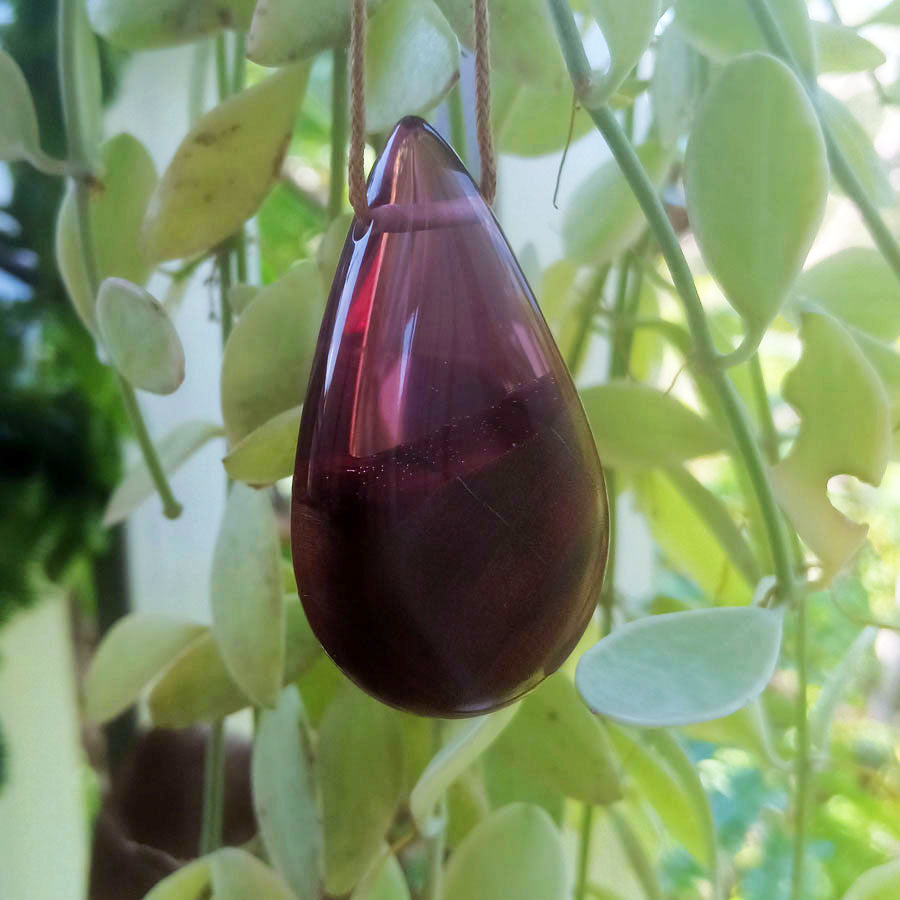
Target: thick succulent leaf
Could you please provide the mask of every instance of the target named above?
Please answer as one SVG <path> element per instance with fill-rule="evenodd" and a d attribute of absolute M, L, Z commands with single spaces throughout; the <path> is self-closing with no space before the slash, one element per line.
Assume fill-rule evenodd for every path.
<path fill-rule="evenodd" d="M 387 0 L 369 25 L 366 55 L 366 128 L 371 132 L 388 131 L 403 115 L 425 113 L 438 103 L 459 77 L 459 45 L 453 30 L 438 7 L 430 0 Z"/>
<path fill-rule="evenodd" d="M 202 625 L 156 615 L 130 614 L 119 620 L 105 636 L 91 662 L 85 677 L 85 714 L 91 721 L 104 722 L 113 718 L 133 704 L 146 686 L 156 677 L 204 630 Z"/>
<path fill-rule="evenodd" d="M 665 30 L 657 45 L 650 91 L 655 124 L 661 141 L 665 146 L 671 146 L 690 129 L 703 87 L 703 60 L 679 28 L 670 26 Z"/>
<path fill-rule="evenodd" d="M 675 0 L 675 20 L 698 50 L 717 62 L 725 62 L 742 53 L 767 49 L 768 45 L 757 24 L 747 0 Z M 814 39 L 805 0 L 767 0 L 768 6 L 790 46 L 794 56 L 807 76 L 815 77 L 817 70 Z"/>
<path fill-rule="evenodd" d="M 628 248 L 640 235 L 645 227 L 645 219 L 636 199 L 614 159 L 608 159 L 574 190 L 570 204 L 565 212 L 563 224 L 563 237 L 567 255 L 580 262 L 590 262 L 598 265 L 611 260 Z M 656 185 L 661 184 L 670 166 L 671 156 L 658 140 L 650 139 L 639 147 L 637 151 L 645 170 Z"/>
<path fill-rule="evenodd" d="M 385 847 L 386 858 L 378 861 L 378 867 L 369 880 L 364 875 L 351 896 L 350 900 L 410 900 L 410 893 L 403 869 L 395 856 L 390 853 L 390 849 Z"/>
<path fill-rule="evenodd" d="M 153 160 L 140 142 L 129 134 L 121 134 L 102 144 L 99 182 L 89 193 L 89 214 L 98 278 L 119 277 L 143 286 L 153 269 L 142 250 L 140 239 L 141 224 L 151 194 L 156 186 L 157 178 Z M 95 302 L 83 263 L 74 189 L 70 186 L 61 204 L 56 227 L 56 259 L 63 281 L 76 310 L 88 328 L 96 334 Z"/>
<path fill-rule="evenodd" d="M 145 896 L 144 900 L 202 900 L 207 895 L 211 880 L 211 872 L 209 860 L 205 857 L 193 861 L 183 866 L 161 881 Z"/>
<path fill-rule="evenodd" d="M 87 0 L 87 12 L 93 29 L 112 44 L 134 50 L 168 46 L 191 42 L 225 28 L 245 29 L 250 25 L 255 0 Z"/>
<path fill-rule="evenodd" d="M 817 48 L 819 70 L 824 73 L 851 73 L 876 69 L 886 61 L 884 53 L 874 44 L 858 34 L 855 29 L 829 22 L 813 21 L 811 23 Z"/>
<path fill-rule="evenodd" d="M 122 278 L 108 278 L 101 285 L 98 295 L 96 312 L 100 334 L 113 366 L 135 387 L 157 394 L 169 394 L 175 391 L 184 380 L 185 370 L 184 349 L 172 322 L 162 305 L 143 288 Z"/>
<path fill-rule="evenodd" d="M 225 663 L 231 676 L 255 703 L 270 706 L 276 701 L 283 679 L 285 647 L 285 627 L 278 527 L 269 497 L 240 483 L 235 483 L 230 490 L 215 547 L 211 583 L 213 626 Z"/>
<path fill-rule="evenodd" d="M 844 895 L 842 900 L 895 900 L 900 884 L 900 860 L 895 860 L 868 870 L 855 881 Z M 898 10 L 898 19 L 900 19 L 900 10 Z"/>
<path fill-rule="evenodd" d="M 715 427 L 673 397 L 644 384 L 622 379 L 581 390 L 581 398 L 590 423 L 601 460 L 615 468 L 643 468 L 676 464 L 695 457 L 708 455 L 725 449 L 724 439 Z"/>
<path fill-rule="evenodd" d="M 225 101 L 199 118 L 184 138 L 151 198 L 143 226 L 143 240 L 148 257 L 156 262 L 189 256 L 209 250 L 226 239 L 257 211 L 277 176 L 291 137 L 294 121 L 307 83 L 308 69 L 307 65 L 296 65 L 284 69 Z"/>
<path fill-rule="evenodd" d="M 601 30 L 610 56 L 609 67 L 600 75 L 595 75 L 597 95 L 592 94 L 592 100 L 596 102 L 611 96 L 631 72 L 640 60 L 651 41 L 660 15 L 660 0 L 638 0 L 625 4 L 615 0 L 590 0 L 589 7 Z"/>
<path fill-rule="evenodd" d="M 618 628 L 581 657 L 576 672 L 576 686 L 593 711 L 624 723 L 651 727 L 681 725 L 727 716 L 758 696 L 770 681 L 780 651 L 783 611 L 753 607 L 733 607 L 696 610 L 645 617 Z"/>
<path fill-rule="evenodd" d="M 280 414 L 294 408 L 301 399 L 306 388 L 324 306 L 320 280 L 312 261 L 304 261 L 288 271 L 280 280 L 263 289 L 247 308 L 233 329 L 225 348 L 221 377 L 222 416 L 230 439 L 235 446 L 244 438 Z"/>
<path fill-rule="evenodd" d="M 546 680 L 520 703 L 519 710 L 493 747 L 506 763 L 565 795 L 592 805 L 612 803 L 622 797 L 618 776 L 618 765 L 604 728 L 583 704 L 570 678 L 561 671 Z"/>
<path fill-rule="evenodd" d="M 155 683 L 148 698 L 150 716 L 156 726 L 168 728 L 184 728 L 194 724 L 214 721 L 248 706 L 252 702 L 230 676 L 215 637 L 210 629 L 204 628 L 201 634 L 180 654 Z M 309 670 L 321 658 L 322 650 L 310 627 L 296 594 L 284 599 L 285 631 L 285 645 L 284 684 L 290 684 Z"/>
<path fill-rule="evenodd" d="M 253 802 L 262 841 L 268 857 L 290 886 L 297 900 L 316 900 L 320 896 L 322 840 L 320 806 L 313 769 L 313 756 L 307 733 L 306 719 L 300 695 L 296 687 L 290 685 L 281 692 L 276 708 L 262 712 L 254 744 L 251 768 Z"/>
<path fill-rule="evenodd" d="M 508 765 L 503 754 L 496 751 L 495 744 L 485 752 L 480 759 L 491 808 L 496 809 L 515 802 L 524 802 L 541 806 L 558 825 L 563 824 L 566 801 L 564 795 L 544 783 L 536 780 L 520 770 Z"/>
<path fill-rule="evenodd" d="M 824 141 L 814 110 L 800 82 L 787 66 L 769 55 L 753 53 L 739 58 L 727 66 L 705 99 L 689 141 L 685 163 L 685 185 L 689 215 L 703 259 L 751 333 L 759 335 L 777 313 L 812 244 L 823 216 L 828 187 L 828 166 Z"/>
<path fill-rule="evenodd" d="M 325 856 L 325 885 L 328 893 L 337 896 L 349 893 L 380 851 L 401 796 L 404 777 L 403 738 L 399 715 L 347 682 L 328 708 L 319 728 L 318 763 L 322 798 Z"/>
<path fill-rule="evenodd" d="M 199 421 L 188 421 L 177 426 L 157 443 L 157 451 L 162 467 L 167 474 L 171 474 L 210 440 L 224 435 L 224 429 L 216 424 Z M 112 495 L 105 511 L 103 521 L 104 526 L 109 527 L 122 521 L 155 491 L 153 480 L 142 458 L 125 476 Z"/>
<path fill-rule="evenodd" d="M 451 786 L 446 794 L 447 808 L 447 846 L 454 851 L 473 828 L 486 818 L 490 812 L 490 802 L 480 765 L 476 764 L 460 776 Z"/>
<path fill-rule="evenodd" d="M 887 394 L 891 412 L 892 432 L 894 439 L 892 443 L 892 458 L 896 459 L 900 448 L 896 437 L 900 424 L 900 355 L 893 345 L 881 341 L 858 329 L 848 326 L 848 331 L 880 378 Z"/>
<path fill-rule="evenodd" d="M 850 474 L 876 486 L 881 481 L 891 451 L 891 418 L 889 400 L 879 376 L 843 326 L 827 314 L 810 311 L 803 316 L 801 334 L 804 350 L 799 364 L 785 377 L 783 395 L 802 417 L 800 430 L 788 456 L 772 469 L 772 480 L 780 503 L 805 543 L 820 557 L 827 578 L 841 569 L 864 542 L 868 527 L 851 521 L 829 504 L 826 491 L 828 479 L 840 473 Z"/>
<path fill-rule="evenodd" d="M 294 896 L 279 875 L 254 856 L 244 850 L 234 847 L 227 847 L 216 852 L 209 859 L 212 888 L 212 895 L 215 900 L 247 900 L 252 897 L 256 900 L 295 900 Z"/>
<path fill-rule="evenodd" d="M 560 833 L 546 812 L 538 806 L 526 804 L 512 804 L 497 811 L 473 830 L 452 856 L 445 874 L 443 900 L 482 900 L 486 898 L 513 897 L 517 900 L 564 900 L 568 895 L 568 880 L 566 859 Z"/>
<path fill-rule="evenodd" d="M 301 406 L 297 406 L 277 415 L 251 432 L 232 448 L 222 461 L 230 478 L 258 487 L 267 485 L 291 475 L 294 465 L 300 420 Z"/>

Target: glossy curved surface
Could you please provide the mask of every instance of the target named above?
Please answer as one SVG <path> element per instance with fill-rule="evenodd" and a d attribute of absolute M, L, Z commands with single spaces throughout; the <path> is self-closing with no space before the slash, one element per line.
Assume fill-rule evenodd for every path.
<path fill-rule="evenodd" d="M 351 227 L 328 302 L 302 416 L 293 488 L 292 539 L 295 573 L 310 624 L 333 660 L 358 684 L 384 702 L 419 713 L 445 717 L 480 714 L 513 701 L 559 667 L 580 638 L 594 608 L 606 561 L 608 530 L 605 488 L 593 441 L 573 384 L 524 277 L 496 221 L 456 155 L 424 121 L 409 117 L 396 127 L 370 177 L 369 202 L 375 217 L 371 225 Z"/>

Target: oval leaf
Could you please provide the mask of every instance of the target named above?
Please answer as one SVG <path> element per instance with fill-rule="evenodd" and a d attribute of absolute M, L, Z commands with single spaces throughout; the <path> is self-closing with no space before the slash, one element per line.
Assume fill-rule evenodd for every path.
<path fill-rule="evenodd" d="M 637 0 L 624 4 L 617 0 L 590 0 L 589 8 L 597 21 L 606 43 L 610 58 L 609 66 L 602 75 L 597 76 L 596 95 L 592 89 L 592 103 L 609 97 L 623 82 L 640 60 L 650 43 L 660 16 L 660 0 Z"/>
<path fill-rule="evenodd" d="M 373 872 L 371 879 L 365 877 L 361 880 L 351 896 L 350 900 L 410 900 L 410 894 L 403 870 L 396 857 L 391 854 L 386 847 L 387 858 L 379 861 L 377 871 Z"/>
<path fill-rule="evenodd" d="M 444 900 L 482 900 L 486 898 L 510 897 L 519 900 L 564 900 L 569 895 L 566 860 L 560 834 L 550 817 L 540 807 L 528 804 L 511 804 L 496 812 L 473 830 L 452 856 L 446 871 L 443 894 Z"/>
<path fill-rule="evenodd" d="M 208 859 L 202 858 L 189 863 L 178 869 L 159 883 L 145 896 L 144 900 L 201 900 L 208 893 L 211 877 L 210 864 Z"/>
<path fill-rule="evenodd" d="M 252 897 L 256 900 L 296 900 L 289 888 L 275 872 L 255 857 L 240 848 L 229 847 L 218 851 L 209 858 L 213 896 L 217 900 L 247 900 Z"/>
<path fill-rule="evenodd" d="M 718 452 L 724 449 L 724 439 L 716 428 L 673 397 L 642 383 L 620 380 L 584 389 L 580 392 L 601 460 L 616 468 L 652 467 L 676 464 L 688 459 Z"/>
<path fill-rule="evenodd" d="M 749 607 L 694 610 L 647 617 L 622 626 L 581 656 L 576 673 L 576 685 L 592 711 L 626 723 L 650 727 L 680 725 L 717 718 L 732 713 L 761 693 L 771 678 L 780 651 L 783 611 Z"/>
<path fill-rule="evenodd" d="M 403 738 L 397 713 L 347 683 L 328 707 L 319 729 L 318 757 L 323 811 L 325 885 L 327 893 L 337 896 L 349 893 L 379 852 L 401 796 L 404 776 Z"/>
<path fill-rule="evenodd" d="M 0 161 L 12 162 L 41 155 L 38 121 L 30 90 L 23 74 L 15 60 L 0 48 L 0 94 L 4 99 L 4 113 L 0 121 Z"/>
<path fill-rule="evenodd" d="M 305 391 L 317 339 L 323 304 L 320 281 L 313 262 L 305 261 L 292 268 L 278 281 L 262 290 L 247 308 L 234 328 L 226 345 L 222 364 L 221 389 L 223 418 L 230 440 L 235 444 L 280 414 L 295 407 Z"/>
<path fill-rule="evenodd" d="M 662 143 L 666 146 L 671 146 L 690 129 L 696 107 L 703 89 L 703 61 L 678 27 L 668 27 L 658 42 L 650 90 L 654 118 Z"/>
<path fill-rule="evenodd" d="M 85 714 L 94 722 L 104 722 L 115 717 L 135 702 L 142 690 L 174 660 L 204 629 L 202 625 L 159 616 L 131 614 L 119 620 L 105 636 L 91 662 L 85 677 Z"/>
<path fill-rule="evenodd" d="M 300 419 L 301 406 L 296 406 L 276 416 L 251 432 L 236 445 L 222 461 L 230 478 L 255 486 L 264 486 L 289 476 L 293 473 Z"/>
<path fill-rule="evenodd" d="M 213 626 L 225 663 L 232 677 L 254 702 L 261 705 L 273 705 L 282 686 L 285 646 L 285 629 L 278 527 L 268 496 L 237 482 L 231 488 L 216 543 L 211 582 Z"/>
<path fill-rule="evenodd" d="M 101 284 L 97 302 L 97 316 L 100 333 L 114 367 L 135 387 L 157 394 L 169 394 L 175 391 L 184 380 L 185 368 L 184 350 L 174 326 L 162 305 L 144 289 L 124 279 L 110 277 Z"/>
<path fill-rule="evenodd" d="M 183 140 L 150 200 L 143 226 L 143 241 L 149 258 L 157 262 L 189 256 L 206 251 L 225 240 L 256 212 L 277 176 L 291 137 L 295 117 L 307 83 L 307 66 L 293 66 L 284 69 L 225 101 L 199 118 Z"/>
<path fill-rule="evenodd" d="M 878 47 L 860 35 L 852 28 L 830 22 L 812 21 L 811 23 L 817 48 L 819 70 L 824 73 L 849 73 L 874 70 L 886 62 L 886 57 Z"/>
<path fill-rule="evenodd" d="M 689 213 L 702 258 L 751 333 L 759 335 L 774 317 L 806 257 L 823 216 L 828 187 L 828 167 L 824 142 L 814 111 L 801 84 L 787 66 L 769 55 L 749 54 L 730 63 L 710 91 L 692 131 L 685 160 L 685 187 Z"/>
<path fill-rule="evenodd" d="M 313 773 L 312 752 L 308 740 L 303 705 L 296 687 L 290 686 L 282 691 L 275 709 L 263 711 L 254 745 L 251 769 L 253 801 L 262 840 L 268 856 L 290 886 L 298 900 L 315 900 L 319 897 L 322 839 L 318 800 Z"/>
<path fill-rule="evenodd" d="M 856 880 L 844 896 L 842 900 L 892 900 L 896 898 L 900 881 L 900 860 L 894 860 L 885 864 L 870 869 Z"/>

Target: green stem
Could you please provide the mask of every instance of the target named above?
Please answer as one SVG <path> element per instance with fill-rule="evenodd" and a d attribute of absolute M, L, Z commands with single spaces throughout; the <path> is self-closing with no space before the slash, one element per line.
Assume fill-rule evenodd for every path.
<path fill-rule="evenodd" d="M 588 884 L 591 838 L 594 814 L 593 805 L 585 804 L 582 812 L 577 869 L 577 877 L 574 896 L 576 900 L 584 900 L 588 895 Z"/>
<path fill-rule="evenodd" d="M 792 895 L 793 900 L 804 900 L 804 867 L 806 850 L 809 779 L 809 749 L 807 695 L 807 648 L 806 597 L 802 596 L 797 606 L 796 637 L 798 688 L 795 710 L 795 723 L 797 739 L 795 762 L 795 791 L 794 804 L 795 808 Z"/>
<path fill-rule="evenodd" d="M 247 37 L 245 32 L 238 30 L 235 34 L 234 53 L 234 57 L 231 84 L 231 93 L 235 94 L 241 92 L 245 86 L 246 76 L 246 51 Z"/>
<path fill-rule="evenodd" d="M 610 267 L 607 263 L 598 270 L 591 284 L 586 292 L 582 305 L 582 314 L 566 360 L 572 376 L 576 378 L 587 350 L 594 318 L 603 295 L 604 290 Z"/>
<path fill-rule="evenodd" d="M 200 851 L 200 855 L 205 855 L 219 848 L 222 844 L 224 813 L 225 779 L 225 736 L 223 720 L 219 719 L 211 727 L 207 744 L 204 775 L 204 799 Z"/>
<path fill-rule="evenodd" d="M 632 868 L 640 883 L 648 900 L 663 900 L 663 894 L 655 868 L 648 857 L 638 837 L 625 817 L 613 808 L 609 808 L 609 814 Z"/>
<path fill-rule="evenodd" d="M 343 210 L 345 184 L 347 177 L 348 96 L 348 57 L 346 48 L 337 48 L 333 51 L 331 151 L 329 193 L 327 210 L 329 220 L 335 219 Z"/>
<path fill-rule="evenodd" d="M 463 164 L 467 166 L 467 131 L 461 84 L 458 80 L 450 93 L 447 101 L 450 123 L 451 142 L 453 147 Z"/>
<path fill-rule="evenodd" d="M 221 103 L 230 94 L 230 82 L 228 71 L 227 51 L 224 31 L 220 33 L 216 36 L 215 45 L 215 57 L 218 99 Z"/>
<path fill-rule="evenodd" d="M 832 172 L 838 183 L 857 208 L 874 242 L 896 275 L 900 280 L 900 247 L 838 143 L 821 107 L 817 82 L 806 75 L 798 64 L 785 37 L 765 0 L 746 0 L 766 41 L 773 52 L 792 68 L 803 84 L 816 110 L 827 148 Z"/>
<path fill-rule="evenodd" d="M 217 259 L 217 265 L 219 270 L 220 290 L 221 322 L 221 335 L 223 349 L 231 333 L 233 322 L 233 313 L 230 305 L 229 294 L 232 286 L 231 269 L 231 252 L 226 249 L 218 250 Z"/>
<path fill-rule="evenodd" d="M 780 441 L 774 422 L 760 359 L 758 354 L 754 354 L 749 361 L 750 380 L 762 434 L 762 446 L 769 465 L 775 465 L 779 460 Z"/>
<path fill-rule="evenodd" d="M 634 193 L 665 258 L 683 305 L 688 325 L 693 338 L 696 364 L 714 387 L 732 431 L 736 450 L 742 457 L 761 510 L 772 552 L 780 602 L 788 602 L 794 595 L 794 577 L 789 540 L 772 488 L 763 458 L 754 436 L 753 427 L 732 382 L 718 366 L 715 346 L 693 278 L 677 237 L 653 185 L 634 149 L 612 112 L 605 105 L 588 109 Z M 561 45 L 576 90 L 582 98 L 590 92 L 591 69 L 567 0 L 548 0 Z"/>

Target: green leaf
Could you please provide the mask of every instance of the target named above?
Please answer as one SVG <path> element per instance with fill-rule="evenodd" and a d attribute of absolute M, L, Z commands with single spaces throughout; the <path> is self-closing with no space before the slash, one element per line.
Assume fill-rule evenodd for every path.
<path fill-rule="evenodd" d="M 682 725 L 729 715 L 759 695 L 771 679 L 781 646 L 783 611 L 751 607 L 730 607 L 687 611 L 647 617 L 623 625 L 582 655 L 576 671 L 576 686 L 593 711 L 621 722 L 648 727 Z"/>
<path fill-rule="evenodd" d="M 81 145 L 87 157 L 85 161 L 93 167 L 98 162 L 97 152 L 103 137 L 103 107 L 101 69 L 97 41 L 92 31 L 84 3 L 77 3 L 71 49 L 74 80 L 74 97 L 80 123 Z"/>
<path fill-rule="evenodd" d="M 670 26 L 665 30 L 657 45 L 650 90 L 654 119 L 661 142 L 665 146 L 671 146 L 690 129 L 702 90 L 703 82 L 703 61 L 678 27 Z"/>
<path fill-rule="evenodd" d="M 801 274 L 794 287 L 793 298 L 799 302 L 812 301 L 847 324 L 854 326 L 881 340 L 893 341 L 900 337 L 900 283 L 880 253 L 875 249 L 864 247 L 850 247 L 824 259 Z"/>
<path fill-rule="evenodd" d="M 640 468 L 672 465 L 694 457 L 709 455 L 724 450 L 724 439 L 715 427 L 673 397 L 644 384 L 623 379 L 585 389 L 580 392 L 583 404 L 593 432 L 599 455 L 603 462 L 616 468 Z"/>
<path fill-rule="evenodd" d="M 222 461 L 230 478 L 255 486 L 268 485 L 291 475 L 293 471 L 299 429 L 301 406 L 297 406 L 277 415 L 251 432 L 232 448 Z"/>
<path fill-rule="evenodd" d="M 312 262 L 305 261 L 292 268 L 278 281 L 260 291 L 236 324 L 225 347 L 221 377 L 222 412 L 229 438 L 235 446 L 244 438 L 282 413 L 295 408 L 307 383 L 314 353 L 324 304 L 319 277 Z"/>
<path fill-rule="evenodd" d="M 616 0 L 590 0 L 589 7 L 601 30 L 610 56 L 609 68 L 601 75 L 595 74 L 596 84 L 592 89 L 592 102 L 598 102 L 611 96 L 631 72 L 640 60 L 650 43 L 660 16 L 660 0 L 637 0 L 624 4 Z"/>
<path fill-rule="evenodd" d="M 859 35 L 855 29 L 831 22 L 811 21 L 817 50 L 819 70 L 824 73 L 836 73 L 840 74 L 874 70 L 886 62 L 886 56 L 876 45 Z"/>
<path fill-rule="evenodd" d="M 459 47 L 455 34 L 439 8 L 430 0 L 387 0 L 369 24 L 366 55 L 366 126 L 368 131 L 377 133 L 389 130 L 403 115 L 425 113 L 438 103 L 459 78 Z"/>
<path fill-rule="evenodd" d="M 447 805 L 447 846 L 454 851 L 473 828 L 486 818 L 490 812 L 490 804 L 484 780 L 477 764 L 460 776 L 450 787 L 446 795 Z"/>
<path fill-rule="evenodd" d="M 506 763 L 567 796 L 591 805 L 608 804 L 620 799 L 622 795 L 618 777 L 618 765 L 604 728 L 582 703 L 570 678 L 560 671 L 549 677 L 520 703 L 519 710 L 495 744 L 493 750 L 501 755 Z"/>
<path fill-rule="evenodd" d="M 161 881 L 145 896 L 144 900 L 202 900 L 207 894 L 211 879 L 210 861 L 206 858 L 202 858 L 186 864 Z"/>
<path fill-rule="evenodd" d="M 294 120 L 307 84 L 308 66 L 296 65 L 282 70 L 225 101 L 199 118 L 182 141 L 150 200 L 143 226 L 143 240 L 148 257 L 156 262 L 192 256 L 209 250 L 226 239 L 257 211 L 278 174 L 292 134 Z"/>
<path fill-rule="evenodd" d="M 193 641 L 163 673 L 150 692 L 148 703 L 151 718 L 156 726 L 168 728 L 184 728 L 197 723 L 215 721 L 250 705 L 251 701 L 230 676 L 215 637 L 209 629 L 204 628 L 200 637 Z M 289 684 L 308 671 L 322 656 L 321 647 L 312 632 L 298 598 L 294 594 L 284 599 L 285 631 L 285 647 L 284 684 Z"/>
<path fill-rule="evenodd" d="M 872 201 L 881 207 L 892 207 L 896 201 L 896 195 L 891 184 L 889 170 L 876 151 L 870 138 L 861 125 L 851 113 L 847 106 L 826 91 L 820 91 L 819 98 L 824 117 L 832 132 L 835 142 L 848 158 L 851 166 Z"/>
<path fill-rule="evenodd" d="M 322 797 L 325 856 L 325 885 L 327 893 L 337 896 L 349 893 L 379 852 L 401 796 L 404 776 L 403 741 L 399 715 L 347 682 L 328 708 L 319 729 L 318 760 Z"/>
<path fill-rule="evenodd" d="M 135 387 L 157 394 L 169 394 L 175 391 L 184 380 L 185 368 L 184 350 L 174 326 L 162 305 L 144 289 L 124 279 L 108 278 L 102 283 L 98 294 L 96 314 L 100 333 L 113 366 Z"/>
<path fill-rule="evenodd" d="M 354 217 L 352 213 L 343 213 L 333 220 L 323 235 L 316 252 L 316 259 L 325 293 L 329 292 L 335 276 L 338 264 L 346 242 L 349 230 L 352 224 Z M 339 177 L 344 177 L 342 172 Z"/>
<path fill-rule="evenodd" d="M 698 50 L 717 62 L 725 62 L 742 53 L 767 49 L 768 45 L 757 24 L 747 0 L 675 0 L 675 21 Z M 767 0 L 768 6 L 804 73 L 813 79 L 817 72 L 816 50 L 805 0 Z"/>
<path fill-rule="evenodd" d="M 823 216 L 828 187 L 828 168 L 825 145 L 814 110 L 800 82 L 786 65 L 766 54 L 749 54 L 729 64 L 709 92 L 691 134 L 685 159 L 685 183 L 688 211 L 703 260 L 752 335 L 760 335 L 778 311 L 811 246 Z"/>
<path fill-rule="evenodd" d="M 788 456 L 772 469 L 773 485 L 780 503 L 803 540 L 819 556 L 827 578 L 843 568 L 865 540 L 867 526 L 852 522 L 829 503 L 826 491 L 828 479 L 844 472 L 876 486 L 884 474 L 891 448 L 891 418 L 888 397 L 878 375 L 846 330 L 826 313 L 808 312 L 802 317 L 801 334 L 804 350 L 800 361 L 785 379 L 782 394 L 803 418 L 800 429 Z"/>
<path fill-rule="evenodd" d="M 262 840 L 268 857 L 290 886 L 298 900 L 315 900 L 320 896 L 322 839 L 319 803 L 313 771 L 313 757 L 307 734 L 303 705 L 296 687 L 290 686 L 282 691 L 275 709 L 264 711 L 261 716 L 253 750 L 251 773 L 254 806 Z"/>
<path fill-rule="evenodd" d="M 561 88 L 570 82 L 545 0 L 489 0 L 490 28 L 490 53 L 492 69 L 505 73 L 526 84 L 551 88 Z M 436 0 L 464 47 L 475 49 L 474 6 L 471 0 Z"/>
<path fill-rule="evenodd" d="M 410 900 L 410 894 L 403 870 L 396 857 L 390 854 L 390 849 L 385 846 L 386 858 L 379 861 L 380 865 L 371 882 L 364 877 L 359 883 L 351 896 L 350 900 Z"/>
<path fill-rule="evenodd" d="M 282 684 L 285 648 L 285 628 L 278 528 L 269 497 L 237 482 L 230 489 L 215 548 L 211 584 L 213 627 L 226 665 L 232 677 L 256 704 L 269 706 L 275 703 Z"/>
<path fill-rule="evenodd" d="M 147 204 L 157 182 L 156 172 L 152 158 L 140 142 L 129 134 L 121 134 L 102 144 L 99 183 L 90 190 L 88 206 L 98 278 L 119 277 L 143 286 L 153 269 L 144 254 L 140 242 L 140 229 Z M 95 302 L 84 267 L 79 232 L 74 188 L 70 186 L 61 204 L 56 227 L 56 257 L 59 270 L 73 305 L 87 327 L 96 334 Z"/>
<path fill-rule="evenodd" d="M 256 900 L 295 900 L 294 895 L 278 875 L 266 865 L 246 851 L 235 847 L 228 847 L 218 851 L 209 858 L 213 897 L 217 900 L 247 900 L 252 897 Z"/>
<path fill-rule="evenodd" d="M 443 894 L 444 900 L 478 900 L 507 897 L 517 900 L 564 900 L 568 895 L 568 880 L 566 859 L 559 831 L 544 810 L 537 806 L 525 804 L 512 804 L 496 812 L 474 829 L 452 856 L 446 871 Z"/>
<path fill-rule="evenodd" d="M 488 715 L 470 720 L 441 749 L 431 760 L 412 791 L 410 798 L 410 811 L 414 821 L 422 833 L 429 832 L 431 816 L 440 798 L 455 780 L 494 742 L 516 713 L 518 707 L 514 705 Z"/>
<path fill-rule="evenodd" d="M 865 25 L 881 24 L 885 25 L 900 26 L 900 0 L 892 0 L 858 26 Z"/>
<path fill-rule="evenodd" d="M 692 724 L 684 730 L 691 739 L 737 747 L 754 753 L 759 759 L 776 765 L 782 762 L 777 759 L 767 716 L 761 700 L 757 700 L 728 716 L 707 722 Z"/>
<path fill-rule="evenodd" d="M 228 27 L 244 30 L 250 25 L 254 4 L 253 0 L 87 0 L 87 12 L 94 30 L 112 44 L 133 50 L 170 46 L 194 41 Z"/>
<path fill-rule="evenodd" d="M 522 802 L 536 804 L 542 807 L 558 825 L 562 825 L 566 806 L 566 798 L 559 792 L 549 787 L 546 783 L 537 781 L 518 769 L 507 765 L 504 755 L 496 750 L 496 743 L 482 755 L 479 761 L 484 772 L 484 777 L 491 808 L 496 809 L 514 802 Z"/>
<path fill-rule="evenodd" d="M 119 620 L 105 636 L 91 662 L 85 677 L 85 713 L 89 720 L 100 723 L 110 720 L 133 704 L 145 687 L 169 665 L 204 629 L 202 625 L 156 615 L 130 614 Z"/>
<path fill-rule="evenodd" d="M 890 406 L 892 429 L 892 458 L 896 460 L 900 451 L 900 443 L 896 439 L 896 434 L 900 427 L 900 355 L 893 345 L 877 340 L 861 330 L 848 326 L 848 331 L 879 377 L 884 387 Z"/>
<path fill-rule="evenodd" d="M 253 299 L 258 295 L 260 289 L 258 285 L 242 284 L 235 284 L 229 289 L 227 298 L 228 304 L 235 316 L 240 316 Z"/>
<path fill-rule="evenodd" d="M 314 56 L 324 49 L 347 45 L 349 41 L 351 0 L 330 0 L 324 3 L 319 0 L 258 0 L 249 33 L 247 51 L 248 58 L 261 66 L 281 66 Z M 370 15 L 384 0 L 368 0 L 367 5 Z"/>
<path fill-rule="evenodd" d="M 157 444 L 157 451 L 164 471 L 168 474 L 175 472 L 181 465 L 210 440 L 225 435 L 222 427 L 212 423 L 192 420 L 178 425 Z M 125 476 L 122 482 L 118 485 L 109 501 L 103 517 L 103 526 L 109 527 L 123 521 L 145 500 L 155 493 L 155 487 L 145 463 L 142 458 Z"/>
<path fill-rule="evenodd" d="M 897 895 L 898 885 L 900 885 L 900 859 L 896 859 L 868 870 L 856 880 L 844 895 L 842 900 L 894 900 Z"/>
<path fill-rule="evenodd" d="M 645 219 L 636 199 L 614 159 L 609 159 L 575 189 L 572 200 L 564 213 L 563 238 L 567 255 L 580 262 L 589 262 L 599 265 L 615 258 L 636 241 L 645 227 Z M 657 185 L 661 184 L 670 166 L 671 156 L 657 139 L 650 139 L 638 148 L 638 155 L 651 180 Z"/>

